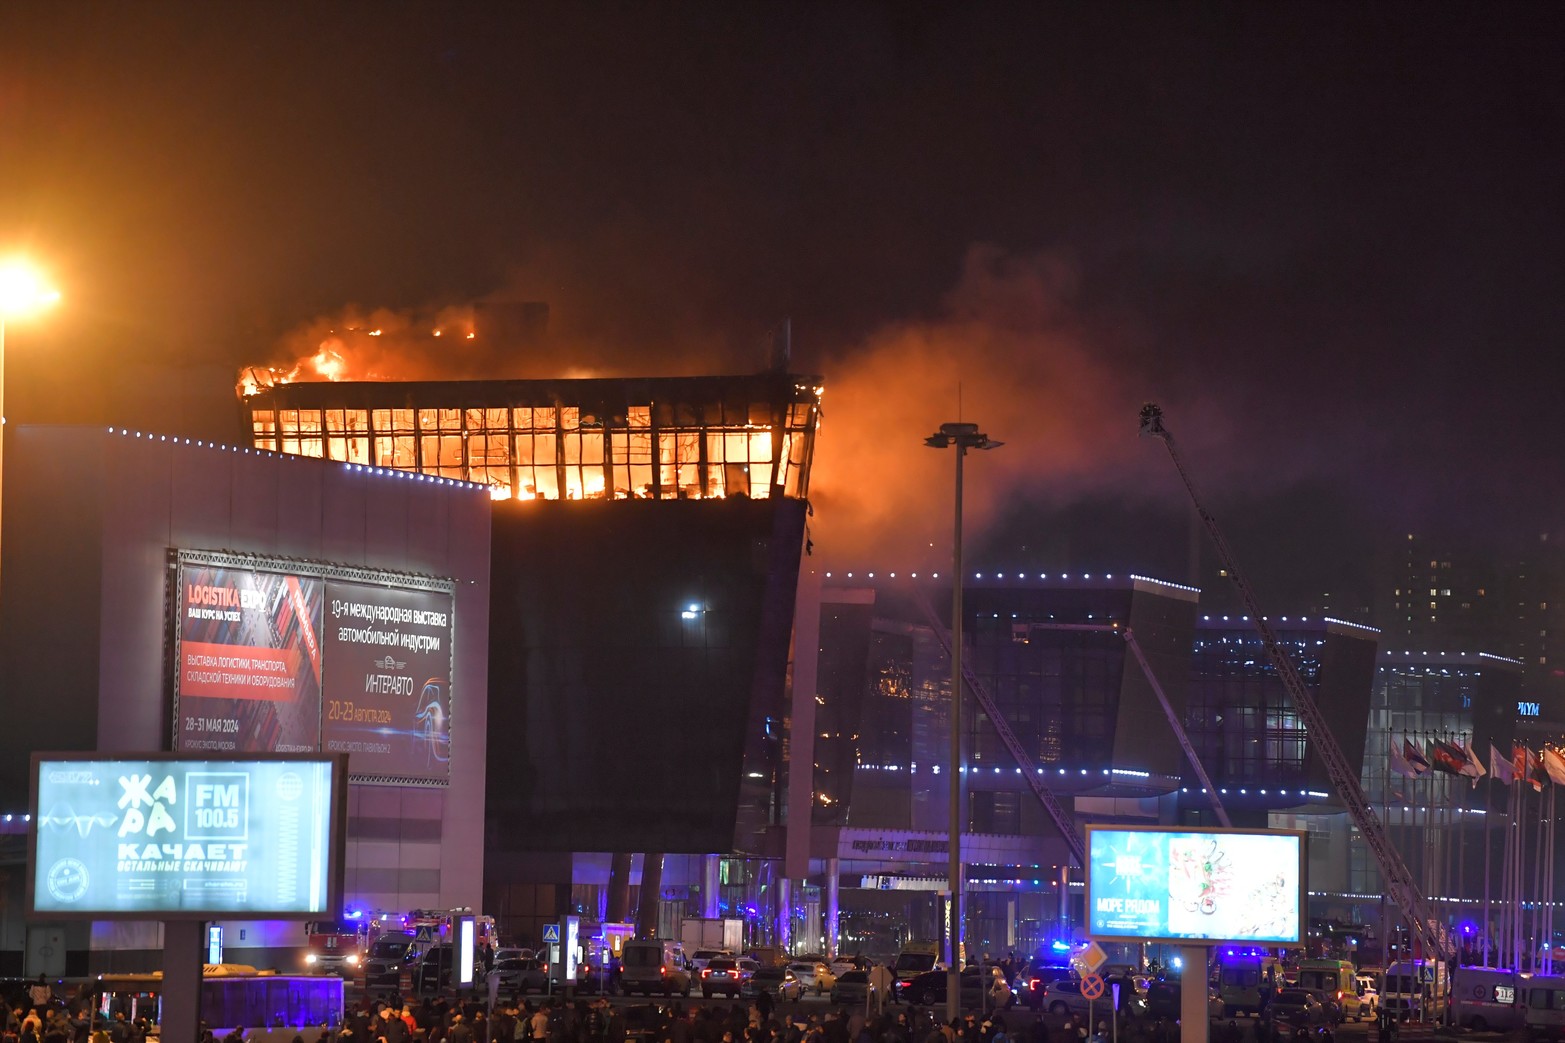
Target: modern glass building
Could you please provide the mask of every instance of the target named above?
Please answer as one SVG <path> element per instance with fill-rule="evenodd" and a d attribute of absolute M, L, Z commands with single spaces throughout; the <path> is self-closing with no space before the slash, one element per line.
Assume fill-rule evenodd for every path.
<path fill-rule="evenodd" d="M 737 377 L 419 382 L 312 382 L 241 386 L 245 429 L 256 448 L 471 481 L 488 486 L 496 499 L 696 499 L 734 496 L 806 498 L 821 390 L 819 378 L 770 373 Z"/>
<path fill-rule="evenodd" d="M 487 794 L 484 804 L 485 904 L 505 937 L 536 945 L 541 925 L 572 911 L 591 919 L 628 920 L 638 907 L 647 930 L 677 911 L 658 907 L 661 900 L 700 916 L 736 912 L 769 923 L 779 875 L 767 860 L 783 815 L 786 691 L 795 594 L 805 541 L 811 459 L 820 416 L 820 378 L 769 372 L 740 376 L 512 381 L 241 383 L 243 428 L 255 448 L 316 457 L 353 469 L 416 472 L 426 480 L 459 480 L 486 485 L 492 498 Z"/>

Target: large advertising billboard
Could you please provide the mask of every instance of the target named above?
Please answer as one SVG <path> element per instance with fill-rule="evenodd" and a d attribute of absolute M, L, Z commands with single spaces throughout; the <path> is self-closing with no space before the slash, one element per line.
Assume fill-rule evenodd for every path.
<path fill-rule="evenodd" d="M 1301 945 L 1307 895 L 1305 833 L 1291 830 L 1184 829 L 1179 828 L 1087 826 L 1086 904 L 1089 936 L 1095 940 L 1185 942 L 1250 942 L 1273 945 Z"/>
<path fill-rule="evenodd" d="M 446 777 L 450 751 L 449 688 L 452 595 L 448 593 L 330 580 L 326 583 L 326 687 L 323 706 L 323 750 L 349 753 L 355 775 Z"/>
<path fill-rule="evenodd" d="M 453 588 L 449 581 L 216 552 L 180 551 L 175 556 L 173 706 L 175 752 L 197 754 L 341 752 L 350 754 L 350 775 L 356 779 L 440 783 L 448 780 Z"/>
<path fill-rule="evenodd" d="M 180 710 L 174 749 L 181 752 L 315 752 L 319 747 L 322 662 L 320 632 L 323 583 L 320 578 L 201 563 L 187 563 L 179 570 L 180 658 L 176 689 Z"/>
<path fill-rule="evenodd" d="M 186 758 L 164 753 L 125 758 L 93 754 L 34 754 L 32 781 L 29 912 L 54 917 L 150 920 L 231 917 L 279 919 L 335 915 L 341 903 L 346 805 L 346 757 L 313 755 L 273 755 L 239 760 Z"/>

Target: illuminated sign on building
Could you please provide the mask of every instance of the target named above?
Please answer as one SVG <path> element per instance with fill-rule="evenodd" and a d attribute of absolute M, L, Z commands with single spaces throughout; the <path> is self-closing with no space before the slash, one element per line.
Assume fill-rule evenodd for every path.
<path fill-rule="evenodd" d="M 1519 701 L 1517 705 L 1518 715 L 1526 717 L 1538 717 L 1542 714 L 1539 702 Z"/>
<path fill-rule="evenodd" d="M 31 911 L 80 918 L 164 919 L 194 917 L 300 918 L 335 915 L 340 905 L 346 790 L 345 758 L 317 756 L 278 756 L 240 760 L 205 760 L 153 754 L 125 760 L 104 756 L 33 755 L 33 810 Z"/>
<path fill-rule="evenodd" d="M 1088 827 L 1087 911 L 1089 936 L 1097 940 L 1237 942 L 1289 945 L 1301 944 L 1305 894 L 1305 834 L 1300 831 Z"/>

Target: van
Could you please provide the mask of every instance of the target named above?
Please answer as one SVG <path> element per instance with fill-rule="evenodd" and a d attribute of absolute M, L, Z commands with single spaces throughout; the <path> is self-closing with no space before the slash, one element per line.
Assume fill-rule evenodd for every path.
<path fill-rule="evenodd" d="M 666 939 L 646 939 L 626 942 L 622 950 L 620 987 L 623 993 L 661 994 L 665 996 L 689 995 L 691 982 L 690 965 L 680 942 Z"/>
<path fill-rule="evenodd" d="M 1534 1038 L 1541 1036 L 1558 1039 L 1565 1031 L 1565 977 L 1534 975 L 1520 979 L 1520 998 L 1522 1002 L 1524 1023 L 1530 1035 Z"/>
<path fill-rule="evenodd" d="M 1364 1015 L 1355 966 L 1349 960 L 1307 959 L 1300 962 L 1297 974 L 1298 987 L 1307 990 L 1320 1001 L 1333 1021 L 1348 1019 L 1359 1021 Z"/>

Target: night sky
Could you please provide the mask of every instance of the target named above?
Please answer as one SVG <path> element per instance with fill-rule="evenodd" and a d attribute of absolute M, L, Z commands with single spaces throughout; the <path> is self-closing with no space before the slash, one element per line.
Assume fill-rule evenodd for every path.
<path fill-rule="evenodd" d="M 1006 565 L 1142 570 L 1185 578 L 1186 514 L 1172 466 L 1135 431 L 1138 405 L 1160 400 L 1215 511 L 1281 611 L 1330 587 L 1361 586 L 1375 548 L 1401 531 L 1440 532 L 1497 546 L 1562 524 L 1561 339 L 1565 313 L 1565 12 L 1556 4 L 502 4 L 498 5 L 6 5 L 0 9 L 0 253 L 23 248 L 52 271 L 66 299 L 46 320 L 8 327 L 6 409 L 12 421 L 105 421 L 233 440 L 237 366 L 291 360 L 328 328 L 364 320 L 407 334 L 406 351 L 429 354 L 429 323 L 479 301 L 549 301 L 550 345 L 528 356 L 476 342 L 440 344 L 456 376 L 754 371 L 782 320 L 792 320 L 795 368 L 827 378 L 813 527 L 822 560 L 884 567 L 940 560 L 949 544 L 950 456 L 922 448 L 921 437 L 961 413 L 1007 444 L 969 468 L 974 559 Z"/>

